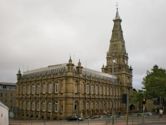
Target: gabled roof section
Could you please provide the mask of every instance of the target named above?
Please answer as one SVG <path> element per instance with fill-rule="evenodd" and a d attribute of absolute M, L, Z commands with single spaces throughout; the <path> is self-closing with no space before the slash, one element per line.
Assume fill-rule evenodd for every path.
<path fill-rule="evenodd" d="M 23 75 L 24 76 L 29 75 L 42 74 L 40 75 L 44 74 L 42 75 L 47 74 L 52 74 L 61 72 L 65 72 L 67 67 L 66 65 L 68 64 L 65 63 L 63 64 L 51 65 L 49 66 L 37 69 L 24 72 Z"/>

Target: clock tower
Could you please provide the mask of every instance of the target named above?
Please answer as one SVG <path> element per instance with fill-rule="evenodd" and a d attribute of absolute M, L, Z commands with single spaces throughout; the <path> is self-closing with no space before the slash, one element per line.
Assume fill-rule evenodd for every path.
<path fill-rule="evenodd" d="M 118 9 L 117 7 L 116 15 L 113 21 L 114 22 L 113 31 L 112 29 L 112 34 L 109 47 L 106 58 L 106 66 L 103 66 L 102 68 L 102 72 L 103 72 L 113 75 L 117 76 L 118 80 L 118 82 L 120 85 L 122 89 L 121 92 L 121 94 L 128 93 L 129 91 L 132 87 L 132 69 L 128 64 L 128 55 L 126 51 L 125 42 L 123 35 L 123 33 L 121 25 L 122 20 L 121 19 L 119 15 Z"/>

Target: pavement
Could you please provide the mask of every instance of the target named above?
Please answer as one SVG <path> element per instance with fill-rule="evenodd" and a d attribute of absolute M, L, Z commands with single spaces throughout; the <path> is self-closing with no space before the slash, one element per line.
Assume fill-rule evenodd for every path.
<path fill-rule="evenodd" d="M 87 119 L 83 121 L 68 121 L 64 120 L 54 121 L 45 121 L 39 120 L 41 121 L 35 120 L 10 120 L 10 124 L 8 125 L 113 125 L 111 119 Z M 129 120 L 128 125 L 166 125 L 166 116 L 164 116 L 161 118 L 160 118 L 157 116 L 148 116 L 150 117 L 145 117 L 144 119 L 141 117 L 129 117 Z M 114 125 L 127 125 L 126 122 L 126 117 L 120 117 L 122 118 L 115 119 Z"/>

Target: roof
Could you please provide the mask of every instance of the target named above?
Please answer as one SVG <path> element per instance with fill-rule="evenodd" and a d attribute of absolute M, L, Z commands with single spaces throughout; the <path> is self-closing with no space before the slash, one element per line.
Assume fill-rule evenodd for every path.
<path fill-rule="evenodd" d="M 98 78 L 105 79 L 106 78 L 108 80 L 116 79 L 116 76 L 115 76 L 105 73 L 97 71 L 91 69 L 83 68 L 83 74 L 89 75 L 89 76 Z"/>
<path fill-rule="evenodd" d="M 16 86 L 16 83 L 6 82 L 0 82 L 0 85 L 5 85 L 12 86 Z"/>
<path fill-rule="evenodd" d="M 29 75 L 42 75 L 53 74 L 61 72 L 61 73 L 65 71 L 66 71 L 67 66 L 66 65 L 68 64 L 58 64 L 56 65 L 52 65 L 45 67 L 37 69 L 24 72 L 23 71 L 23 75 L 26 75 L 24 76 Z"/>
<path fill-rule="evenodd" d="M 63 63 L 65 64 L 52 65 L 45 67 L 33 70 L 27 71 L 23 73 L 23 76 L 38 76 L 43 75 L 41 76 L 48 75 L 59 73 L 65 73 L 67 70 L 67 63 Z M 83 74 L 84 76 L 93 77 L 101 79 L 105 79 L 110 80 L 117 79 L 116 76 L 111 75 L 101 72 L 97 71 L 87 68 L 83 68 Z M 76 66 L 74 66 L 75 71 L 76 70 Z"/>

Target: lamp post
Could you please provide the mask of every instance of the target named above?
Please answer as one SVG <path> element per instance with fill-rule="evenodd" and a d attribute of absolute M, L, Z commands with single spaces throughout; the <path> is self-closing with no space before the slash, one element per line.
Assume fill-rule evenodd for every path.
<path fill-rule="evenodd" d="M 114 125 L 114 102 L 112 98 L 112 125 Z M 112 63 L 112 75 L 114 75 L 114 63 L 116 62 L 113 58 Z M 113 85 L 114 83 L 114 78 L 113 80 Z"/>

